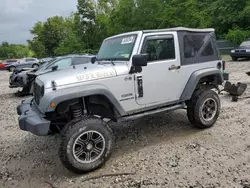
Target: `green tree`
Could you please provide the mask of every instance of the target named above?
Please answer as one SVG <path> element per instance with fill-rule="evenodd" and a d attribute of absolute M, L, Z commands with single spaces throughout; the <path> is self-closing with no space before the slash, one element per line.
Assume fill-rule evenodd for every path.
<path fill-rule="evenodd" d="M 30 31 L 31 35 L 32 33 L 33 39 L 27 41 L 31 50 L 34 52 L 37 57 L 41 58 L 45 56 L 46 56 L 44 41 L 44 34 L 43 36 L 44 28 L 44 23 L 40 22 L 37 22 L 34 26 Z"/>
<path fill-rule="evenodd" d="M 23 58 L 28 56 L 29 55 L 29 51 L 30 51 L 28 47 L 29 46 L 14 44 L 10 44 L 7 42 L 3 42 L 0 46 L 0 59 L 18 58 Z"/>
<path fill-rule="evenodd" d="M 233 28 L 235 29 L 230 29 L 227 35 L 226 34 L 226 39 L 233 43 L 235 45 L 239 45 L 250 36 L 250 30 L 244 30 L 237 28 Z"/>
<path fill-rule="evenodd" d="M 116 34 L 130 31 L 148 29 L 157 29 L 181 26 L 195 28 L 201 28 L 212 27 L 216 29 L 217 36 L 220 38 L 227 36 L 228 39 L 233 40 L 235 44 L 247 37 L 249 28 L 250 12 L 250 0 L 161 0 L 78 0 L 77 11 L 66 18 L 57 16 L 50 18 L 44 23 L 38 22 L 32 29 L 33 39 L 29 41 L 29 45 L 38 57 L 47 56 L 61 55 L 69 53 L 79 53 L 89 51 L 97 51 L 99 48 L 104 38 Z"/>

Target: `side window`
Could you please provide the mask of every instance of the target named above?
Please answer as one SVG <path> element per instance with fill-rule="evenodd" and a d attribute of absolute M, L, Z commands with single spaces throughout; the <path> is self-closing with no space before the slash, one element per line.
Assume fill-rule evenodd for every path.
<path fill-rule="evenodd" d="M 73 64 L 76 65 L 84 64 L 90 62 L 90 59 L 87 57 L 75 57 L 73 60 Z"/>
<path fill-rule="evenodd" d="M 204 42 L 205 35 L 188 35 L 184 36 L 184 54 L 185 58 L 191 58 L 195 57 L 201 48 L 203 46 Z"/>
<path fill-rule="evenodd" d="M 172 38 L 163 38 L 151 39 L 149 38 L 148 40 L 147 38 L 141 53 L 147 53 L 149 56 L 148 61 L 155 61 L 164 60 L 175 59 L 175 52 L 174 39 Z"/>
<path fill-rule="evenodd" d="M 204 49 L 201 55 L 204 56 L 210 56 L 214 55 L 214 51 L 211 43 L 210 41 Z"/>
<path fill-rule="evenodd" d="M 12 63 L 17 62 L 17 60 L 8 60 L 5 62 Z"/>
<path fill-rule="evenodd" d="M 49 68 L 53 66 L 56 66 L 57 64 L 58 68 L 60 68 L 70 66 L 72 65 L 72 59 L 70 58 L 65 58 L 67 59 L 63 59 L 58 61 L 50 66 L 49 67 Z"/>

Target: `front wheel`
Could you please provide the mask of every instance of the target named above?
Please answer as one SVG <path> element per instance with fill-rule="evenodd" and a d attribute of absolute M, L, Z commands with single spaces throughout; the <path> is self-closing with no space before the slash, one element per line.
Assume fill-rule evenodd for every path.
<path fill-rule="evenodd" d="M 113 140 L 114 142 L 112 131 L 107 126 L 104 121 L 98 118 L 94 117 L 87 117 L 85 116 L 81 118 L 72 122 L 65 126 L 64 131 L 63 129 L 61 133 L 62 137 L 62 140 L 59 151 L 59 154 L 61 161 L 68 170 L 75 173 L 80 173 L 78 174 L 89 172 L 94 170 L 102 166 L 106 161 L 110 157 L 113 146 Z"/>
<path fill-rule="evenodd" d="M 14 66 L 11 66 L 9 69 L 10 72 L 14 72 L 15 68 Z"/>
<path fill-rule="evenodd" d="M 217 93 L 215 91 L 211 90 L 197 90 L 193 95 L 190 101 L 187 102 L 187 112 L 188 118 L 192 124 L 193 124 L 197 127 L 202 129 L 209 128 L 213 126 L 217 120 L 219 115 L 221 106 L 219 97 Z"/>
<path fill-rule="evenodd" d="M 239 59 L 236 57 L 232 57 L 233 62 L 234 61 L 237 61 Z"/>

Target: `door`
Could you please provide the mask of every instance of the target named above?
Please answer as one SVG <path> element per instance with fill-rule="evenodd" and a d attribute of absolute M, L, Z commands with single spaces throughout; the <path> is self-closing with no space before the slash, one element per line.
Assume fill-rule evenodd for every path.
<path fill-rule="evenodd" d="M 28 64 L 27 59 L 23 59 L 19 61 L 18 62 L 17 67 L 20 68 L 25 68 L 29 67 Z"/>
<path fill-rule="evenodd" d="M 137 104 L 149 106 L 175 101 L 179 99 L 183 89 L 183 85 L 179 85 L 178 81 L 181 68 L 180 63 L 179 48 L 178 41 L 176 32 L 170 34 L 154 35 L 150 34 L 146 34 L 143 38 L 143 42 L 140 48 L 140 54 L 146 53 L 149 55 L 148 62 L 148 66 L 141 68 L 143 69 L 141 73 L 135 76 L 136 77 L 137 99 Z M 143 87 L 139 87 L 140 84 Z M 142 84 L 139 83 L 142 81 Z"/>

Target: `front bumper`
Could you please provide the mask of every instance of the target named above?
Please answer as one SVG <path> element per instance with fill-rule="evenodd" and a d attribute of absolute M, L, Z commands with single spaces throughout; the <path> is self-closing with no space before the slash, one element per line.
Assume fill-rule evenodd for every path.
<path fill-rule="evenodd" d="M 50 122 L 51 124 L 51 122 L 45 119 L 43 114 L 41 114 L 39 110 L 35 104 L 34 105 L 31 98 L 28 99 L 22 102 L 22 104 L 18 105 L 17 109 L 17 113 L 19 116 L 18 120 L 19 122 L 19 126 L 21 130 L 27 131 L 39 136 L 45 136 L 49 134 Z"/>
<path fill-rule="evenodd" d="M 250 58 L 250 52 L 236 52 L 229 54 L 232 56 L 230 57 L 243 58 Z"/>
<path fill-rule="evenodd" d="M 24 77 L 21 75 L 14 73 L 12 73 L 9 78 L 9 88 L 11 88 L 24 87 L 25 85 L 24 81 Z"/>
<path fill-rule="evenodd" d="M 15 79 L 15 77 L 12 73 L 9 78 L 9 88 L 14 88 L 21 87 L 19 83 L 14 81 Z"/>

